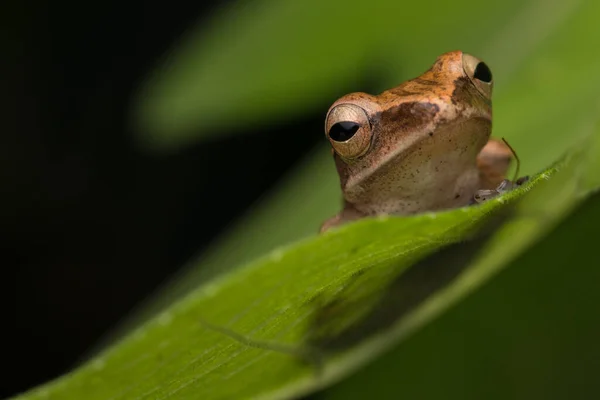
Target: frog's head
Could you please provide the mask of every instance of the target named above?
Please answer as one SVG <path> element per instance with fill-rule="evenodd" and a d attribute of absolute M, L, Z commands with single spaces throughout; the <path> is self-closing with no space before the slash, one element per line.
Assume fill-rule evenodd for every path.
<path fill-rule="evenodd" d="M 491 132 L 491 98 L 493 83 L 491 71 L 484 62 L 471 55 L 458 51 L 441 54 L 431 68 L 420 76 L 376 96 L 364 93 L 352 93 L 337 100 L 329 109 L 325 123 L 326 134 L 331 144 L 345 197 L 349 202 L 364 201 L 373 201 L 373 196 L 398 196 L 399 191 L 411 192 L 415 186 L 407 187 L 407 174 L 414 176 L 414 171 L 428 171 L 418 166 L 433 160 L 442 161 L 449 157 L 456 161 L 455 168 L 460 169 L 475 163 L 475 157 L 488 140 Z M 416 186 L 434 185 L 436 180 L 430 176 L 416 178 Z"/>

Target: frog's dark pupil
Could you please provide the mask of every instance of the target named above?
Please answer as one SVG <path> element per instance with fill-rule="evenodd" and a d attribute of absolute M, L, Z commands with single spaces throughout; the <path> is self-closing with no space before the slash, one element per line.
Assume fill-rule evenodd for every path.
<path fill-rule="evenodd" d="M 329 131 L 329 137 L 335 141 L 342 142 L 347 140 L 354 136 L 354 135 L 358 130 L 360 126 L 358 123 L 351 121 L 344 121 L 333 124 Z"/>
<path fill-rule="evenodd" d="M 479 62 L 476 67 L 474 73 L 473 77 L 481 81 L 488 83 L 492 81 L 492 75 L 491 71 L 487 65 L 483 62 Z"/>

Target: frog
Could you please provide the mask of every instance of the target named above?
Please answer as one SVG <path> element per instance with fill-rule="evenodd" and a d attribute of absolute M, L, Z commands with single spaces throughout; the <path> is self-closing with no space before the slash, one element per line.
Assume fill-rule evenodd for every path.
<path fill-rule="evenodd" d="M 343 209 L 321 225 L 320 233 L 360 218 L 389 215 L 408 215 L 461 207 L 487 200 L 513 187 L 505 177 L 513 159 L 513 151 L 507 143 L 491 137 L 492 121 L 492 91 L 494 82 L 491 70 L 485 62 L 470 54 L 458 50 L 441 54 L 429 69 L 419 76 L 377 95 L 359 92 L 344 95 L 330 106 L 325 119 L 325 134 L 330 143 L 343 197 Z"/>

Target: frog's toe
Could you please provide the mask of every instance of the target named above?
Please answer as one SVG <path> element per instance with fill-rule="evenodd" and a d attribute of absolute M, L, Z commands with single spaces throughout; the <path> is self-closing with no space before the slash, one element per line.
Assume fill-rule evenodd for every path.
<path fill-rule="evenodd" d="M 520 186 L 529 181 L 530 177 L 528 176 L 524 176 L 519 178 L 515 181 L 515 184 L 518 186 Z"/>
<path fill-rule="evenodd" d="M 319 233 L 322 233 L 332 228 L 341 224 L 342 222 L 340 214 L 339 214 L 328 219 L 324 222 L 322 224 L 319 230 Z"/>
<path fill-rule="evenodd" d="M 472 204 L 477 204 L 482 203 L 495 197 L 499 195 L 501 193 L 496 190 L 483 189 L 475 192 L 474 196 L 473 194 Z"/>

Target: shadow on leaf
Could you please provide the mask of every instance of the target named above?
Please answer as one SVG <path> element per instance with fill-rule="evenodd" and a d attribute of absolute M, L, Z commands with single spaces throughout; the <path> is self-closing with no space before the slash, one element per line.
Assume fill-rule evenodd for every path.
<path fill-rule="evenodd" d="M 368 275 L 364 273 L 357 277 L 353 276 L 336 297 L 330 299 L 316 311 L 308 332 L 306 346 L 323 356 L 347 349 L 374 335 L 391 327 L 431 296 L 448 285 L 463 272 L 480 253 L 483 246 L 505 222 L 515 214 L 515 203 L 486 218 L 471 232 L 470 236 L 459 242 L 448 245 L 412 264 L 406 271 L 403 267 L 401 273 L 385 286 L 370 285 L 373 290 L 358 294 Z M 394 271 L 400 270 L 391 264 L 389 270 Z"/>

